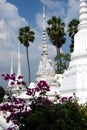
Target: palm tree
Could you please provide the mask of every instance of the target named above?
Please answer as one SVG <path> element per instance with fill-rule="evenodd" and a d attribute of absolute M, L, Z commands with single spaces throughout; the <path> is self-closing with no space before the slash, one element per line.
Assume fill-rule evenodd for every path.
<path fill-rule="evenodd" d="M 72 19 L 68 25 L 68 30 L 67 30 L 69 37 L 71 37 L 70 51 L 71 52 L 73 52 L 74 44 L 74 35 L 77 33 L 78 29 L 79 20 L 75 19 L 73 19 L 73 21 Z"/>
<path fill-rule="evenodd" d="M 51 43 L 56 47 L 57 55 L 60 54 L 60 49 L 65 42 L 66 40 L 66 35 L 64 29 L 65 25 L 64 22 L 61 21 L 61 19 L 56 17 L 57 16 L 52 16 L 52 18 L 47 21 L 48 25 L 47 30 L 48 35 L 50 38 Z M 58 63 L 59 62 L 61 62 L 61 59 L 57 59 L 57 65 Z M 59 67 L 57 66 L 57 70 L 59 70 Z"/>
<path fill-rule="evenodd" d="M 30 27 L 28 26 L 26 26 L 19 29 L 19 34 L 18 38 L 21 44 L 23 44 L 26 48 L 27 64 L 28 64 L 28 72 L 29 84 L 31 82 L 31 78 L 30 71 L 29 59 L 28 48 L 30 44 L 29 43 L 29 42 L 33 42 L 35 38 L 34 36 L 34 32 L 30 30 Z"/>
<path fill-rule="evenodd" d="M 61 58 L 61 63 L 58 63 L 57 65 L 60 69 L 61 70 L 57 70 L 56 73 L 64 73 L 64 69 L 65 71 L 68 67 L 70 59 L 70 54 L 66 53 L 61 53 L 57 55 L 54 59 L 55 61 L 60 58 Z"/>

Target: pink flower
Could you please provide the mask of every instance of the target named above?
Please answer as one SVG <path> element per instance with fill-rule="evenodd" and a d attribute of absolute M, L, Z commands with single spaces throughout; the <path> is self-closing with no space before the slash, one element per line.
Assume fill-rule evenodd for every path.
<path fill-rule="evenodd" d="M 26 85 L 27 84 L 23 81 L 22 80 L 22 85 Z"/>
<path fill-rule="evenodd" d="M 17 80 L 17 84 L 20 85 L 22 83 L 18 81 Z"/>
<path fill-rule="evenodd" d="M 22 79 L 24 77 L 20 75 L 19 74 L 18 79 Z"/>
<path fill-rule="evenodd" d="M 4 74 L 0 75 L 3 77 L 6 75 Z"/>
<path fill-rule="evenodd" d="M 66 101 L 67 101 L 67 97 L 62 97 L 61 99 L 62 103 Z"/>
<path fill-rule="evenodd" d="M 75 93 L 72 94 L 75 96 Z"/>
<path fill-rule="evenodd" d="M 70 95 L 69 100 L 72 100 L 74 98 L 71 96 Z"/>
<path fill-rule="evenodd" d="M 14 85 L 14 82 L 11 82 L 11 85 Z"/>
<path fill-rule="evenodd" d="M 22 89 L 20 86 L 19 89 Z"/>

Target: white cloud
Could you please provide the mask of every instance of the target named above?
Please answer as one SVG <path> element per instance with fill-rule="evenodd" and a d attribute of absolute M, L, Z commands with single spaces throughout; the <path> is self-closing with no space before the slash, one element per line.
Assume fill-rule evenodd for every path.
<path fill-rule="evenodd" d="M 78 20 L 79 16 L 79 1 L 77 0 L 69 0 L 68 3 L 67 13 L 65 19 L 64 20 L 66 24 L 67 25 L 72 19 L 77 18 Z"/>
<path fill-rule="evenodd" d="M 16 40 L 15 40 L 17 37 L 18 30 L 20 26 L 25 26 L 23 25 L 27 24 L 26 20 L 22 18 L 19 16 L 17 8 L 13 5 L 7 2 L 5 2 L 2 0 L 0 4 L 0 43 L 1 45 L 3 41 L 3 45 L 7 43 L 6 42 L 10 44 L 8 45 L 12 44 L 12 41 L 15 46 L 16 42 L 15 44 Z"/>
<path fill-rule="evenodd" d="M 22 26 L 27 25 L 28 23 L 24 18 L 20 17 L 18 13 L 18 9 L 15 6 L 8 2 L 5 1 L 7 0 L 0 0 L 0 75 L 3 72 L 7 73 L 7 72 L 11 70 L 9 70 L 10 66 L 10 60 L 11 52 L 14 52 L 16 54 L 17 52 L 17 44 L 18 40 L 17 42 L 18 29 Z M 16 57 L 16 55 L 14 56 Z"/>
<path fill-rule="evenodd" d="M 38 28 L 42 29 L 42 13 L 38 13 L 36 16 L 36 23 L 38 27 Z"/>
<path fill-rule="evenodd" d="M 4 20 L 0 20 L 0 28 L 1 30 L 4 26 L 5 25 Z"/>
<path fill-rule="evenodd" d="M 13 5 L 9 3 L 4 1 L 3 3 L 3 0 L 1 4 L 0 2 L 0 47 L 1 45 L 0 50 L 0 74 L 3 73 L 9 73 L 10 69 L 10 64 L 11 52 L 15 53 L 14 54 L 14 71 L 17 72 L 17 41 L 18 43 L 17 39 L 18 31 L 19 27 L 23 26 L 27 24 L 28 24 L 26 20 L 23 18 L 19 16 L 18 9 Z M 30 62 L 31 70 L 31 74 L 34 80 L 35 75 L 34 73 L 36 72 L 39 61 L 41 54 L 39 49 L 38 51 L 38 45 L 41 44 L 41 40 L 42 40 L 40 36 L 41 35 L 40 32 L 36 31 L 37 29 L 38 28 L 33 29 L 35 33 L 35 39 L 34 43 L 29 43 L 31 44 L 29 48 Z M 25 77 L 25 78 L 27 82 L 27 72 L 26 55 L 25 48 L 22 44 L 21 49 L 21 63 L 22 71 Z"/>
<path fill-rule="evenodd" d="M 50 0 L 41 0 L 41 1 L 44 5 L 49 7 L 50 8 L 54 9 L 60 7 L 62 7 L 62 1 L 58 1 L 54 0 L 56 1 Z"/>
<path fill-rule="evenodd" d="M 15 62 L 17 62 L 17 41 L 18 29 L 22 26 L 24 26 L 28 24 L 28 23 L 24 18 L 20 17 L 19 13 L 18 12 L 18 8 L 12 4 L 8 2 L 5 1 L 7 0 L 0 0 L 0 73 L 4 72 L 9 71 L 10 67 L 10 58 L 11 52 L 14 52 L 14 56 Z M 62 17 L 63 21 L 67 23 L 68 23 L 73 16 L 77 17 L 78 13 L 78 8 L 79 4 L 78 0 L 68 0 L 68 2 L 64 2 L 67 0 L 41 0 L 41 1 L 46 7 L 46 19 L 52 18 L 50 17 L 54 15 L 55 15 L 58 17 Z M 37 67 L 39 63 L 39 60 L 41 56 L 42 36 L 42 13 L 37 13 L 36 18 L 36 20 L 37 26 L 34 28 L 33 29 L 35 33 L 35 40 L 33 44 L 32 42 L 29 48 L 30 62 L 32 64 L 30 64 L 32 71 L 32 76 L 36 77 L 35 76 L 35 74 L 38 67 Z M 21 53 L 22 53 L 21 56 L 22 70 L 26 77 L 24 78 L 27 78 L 27 72 L 26 67 L 27 69 L 26 59 L 26 55 L 24 46 L 22 46 Z M 48 47 L 49 57 L 51 57 L 55 56 L 56 51 L 54 47 L 50 44 L 48 44 Z M 17 63 L 14 63 L 15 67 L 17 70 Z"/>
<path fill-rule="evenodd" d="M 78 18 L 79 12 L 79 0 L 66 0 L 68 1 L 64 0 L 41 0 L 42 3 L 44 3 L 42 4 L 46 6 L 46 9 L 47 19 L 52 17 L 54 15 L 61 18 L 66 24 L 70 22 L 69 21 L 73 19 L 74 18 Z"/>
<path fill-rule="evenodd" d="M 64 16 L 65 14 L 65 8 L 66 4 L 65 0 L 64 2 L 60 0 L 59 1 L 57 0 L 53 1 L 55 0 L 41 0 L 41 1 L 43 4 L 44 5 L 47 7 L 48 13 L 46 13 L 50 16 L 54 16 L 53 15 L 60 17 L 58 16 Z"/>

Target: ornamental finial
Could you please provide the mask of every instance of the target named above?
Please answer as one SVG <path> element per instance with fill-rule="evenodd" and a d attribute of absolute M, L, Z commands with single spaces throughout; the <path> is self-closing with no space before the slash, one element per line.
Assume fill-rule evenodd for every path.
<path fill-rule="evenodd" d="M 80 9 L 79 13 L 80 13 L 79 20 L 80 24 L 79 22 L 78 30 L 87 29 L 87 7 L 86 0 L 80 0 Z"/>

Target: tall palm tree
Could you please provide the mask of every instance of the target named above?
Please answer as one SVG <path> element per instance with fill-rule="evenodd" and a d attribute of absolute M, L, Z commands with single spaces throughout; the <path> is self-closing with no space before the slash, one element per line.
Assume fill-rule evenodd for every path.
<path fill-rule="evenodd" d="M 31 81 L 30 68 L 29 59 L 28 48 L 30 44 L 29 43 L 29 42 L 33 42 L 35 38 L 34 36 L 34 32 L 32 31 L 31 30 L 29 26 L 26 26 L 19 29 L 19 34 L 18 38 L 21 44 L 23 44 L 26 48 L 27 64 L 28 64 L 28 72 L 29 84 Z"/>
<path fill-rule="evenodd" d="M 71 37 L 70 51 L 71 52 L 73 52 L 74 44 L 74 35 L 77 33 L 78 29 L 79 20 L 75 19 L 72 19 L 68 25 L 68 30 L 67 30 L 69 37 Z"/>
<path fill-rule="evenodd" d="M 52 18 L 47 21 L 48 25 L 47 30 L 48 35 L 52 44 L 56 47 L 57 55 L 60 54 L 60 49 L 65 42 L 66 40 L 66 35 L 64 29 L 65 26 L 64 21 L 63 23 L 61 19 L 56 17 L 57 16 L 52 16 Z M 61 62 L 61 59 L 57 59 L 57 65 L 58 63 L 59 62 Z M 59 70 L 59 67 L 57 66 L 57 70 Z"/>

